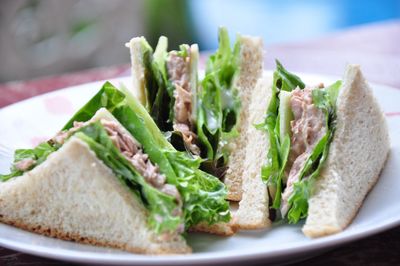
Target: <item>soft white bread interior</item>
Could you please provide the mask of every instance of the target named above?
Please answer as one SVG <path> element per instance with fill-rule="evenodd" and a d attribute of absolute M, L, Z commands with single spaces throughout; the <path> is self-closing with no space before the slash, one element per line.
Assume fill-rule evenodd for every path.
<path fill-rule="evenodd" d="M 345 72 L 342 87 L 337 102 L 337 124 L 334 138 L 330 146 L 329 156 L 325 166 L 316 184 L 315 194 L 310 198 L 308 214 L 303 230 L 304 234 L 309 237 L 318 237 L 335 233 L 342 231 L 354 218 L 368 192 L 375 184 L 386 161 L 390 147 L 387 124 L 384 115 L 372 93 L 371 89 L 364 78 L 358 65 L 349 65 Z"/>
<path fill-rule="evenodd" d="M 228 222 L 230 223 L 218 223 L 211 225 L 206 224 L 208 223 L 200 223 L 190 228 L 189 231 L 194 232 L 201 232 L 213 234 L 221 236 L 231 236 L 235 234 L 237 230 L 236 229 L 232 223 L 233 222 Z"/>
<path fill-rule="evenodd" d="M 132 86 L 132 93 L 140 102 L 143 105 L 147 108 L 146 104 L 147 102 L 147 97 L 145 85 L 145 68 L 143 60 L 144 49 L 147 48 L 143 46 L 146 42 L 144 37 L 134 37 L 130 41 L 124 45 L 130 49 L 131 66 Z"/>
<path fill-rule="evenodd" d="M 128 190 L 106 165 L 96 157 L 95 153 L 90 150 L 85 142 L 73 137 L 56 152 L 50 155 L 46 161 L 24 175 L 0 184 L 0 221 L 27 230 L 53 237 L 96 245 L 117 248 L 132 252 L 151 254 L 189 253 L 191 250 L 180 235 L 173 235 L 166 239 L 161 235 L 157 235 L 147 227 L 147 211 L 142 204 L 132 192 Z"/>
<path fill-rule="evenodd" d="M 234 225 L 239 229 L 257 229 L 269 227 L 271 223 L 269 217 L 269 205 L 268 190 L 266 185 L 261 178 L 261 166 L 266 164 L 267 155 L 269 148 L 269 141 L 266 132 L 261 130 L 256 129 L 253 125 L 261 123 L 265 119 L 266 109 L 271 98 L 272 73 L 265 73 L 259 80 L 252 94 L 251 104 L 249 110 L 249 122 L 251 125 L 247 128 L 246 135 L 249 136 L 246 149 L 245 150 L 244 169 L 242 177 L 242 199 L 239 203 L 239 207 L 234 217 Z"/>
<path fill-rule="evenodd" d="M 234 201 L 240 201 L 242 196 L 242 181 L 243 167 L 245 156 L 245 149 L 247 141 L 247 134 L 244 134 L 248 126 L 249 107 L 251 102 L 251 98 L 252 92 L 263 72 L 263 43 L 261 38 L 245 36 L 238 36 L 240 43 L 241 41 L 240 56 L 240 70 L 235 82 L 241 101 L 241 107 L 237 125 L 239 136 L 233 140 L 230 144 L 232 151 L 229 157 L 228 168 L 224 180 L 228 190 L 228 194 L 227 199 Z"/>
<path fill-rule="evenodd" d="M 112 120 L 120 125 L 119 121 L 105 108 L 100 108 L 100 109 L 96 111 L 95 115 L 88 121 L 90 122 L 94 122 L 103 119 L 110 121 Z M 123 128 L 123 129 L 125 133 L 128 132 L 123 126 L 120 127 Z M 130 132 L 129 135 L 131 135 Z"/>

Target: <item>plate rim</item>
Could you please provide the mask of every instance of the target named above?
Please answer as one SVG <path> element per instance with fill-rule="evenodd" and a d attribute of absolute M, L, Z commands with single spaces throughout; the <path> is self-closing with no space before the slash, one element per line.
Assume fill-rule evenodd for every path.
<path fill-rule="evenodd" d="M 338 246 L 377 234 L 400 225 L 400 219 L 392 218 L 391 220 L 378 226 L 368 230 L 364 230 L 343 236 L 343 232 L 333 235 L 313 240 L 306 245 L 296 244 L 292 247 L 288 248 L 281 248 L 269 250 L 263 250 L 259 247 L 250 253 L 248 249 L 230 254 L 230 250 L 213 253 L 196 253 L 184 255 L 146 255 L 129 253 L 113 254 L 101 254 L 93 252 L 81 251 L 75 251 L 62 249 L 62 252 L 57 252 L 57 249 L 45 247 L 35 248 L 34 244 L 29 244 L 13 241 L 8 241 L 0 238 L 0 245 L 3 247 L 28 254 L 47 258 L 72 262 L 89 263 L 99 263 L 113 265 L 113 264 L 134 265 L 138 264 L 143 265 L 182 265 L 187 263 L 206 264 L 212 262 L 217 264 L 219 263 L 238 262 L 246 260 L 255 260 L 264 258 L 276 258 L 285 255 L 289 256 L 297 254 L 301 252 L 309 252 L 331 247 Z M 16 230 L 27 231 L 16 228 Z M 60 241 L 65 241 L 63 240 L 56 239 Z"/>

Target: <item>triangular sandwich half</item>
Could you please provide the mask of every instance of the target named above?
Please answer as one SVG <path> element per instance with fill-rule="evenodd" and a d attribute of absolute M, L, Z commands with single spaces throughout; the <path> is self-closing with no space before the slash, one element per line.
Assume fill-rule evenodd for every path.
<path fill-rule="evenodd" d="M 243 184 L 244 194 L 234 218 L 234 222 L 237 228 L 248 229 L 266 228 L 271 224 L 268 218 L 283 219 L 295 224 L 301 219 L 307 218 L 303 231 L 308 237 L 317 237 L 339 232 L 346 228 L 355 216 L 368 192 L 376 182 L 384 165 L 390 149 L 388 130 L 384 115 L 357 65 L 349 65 L 346 69 L 343 80 L 328 86 L 321 84 L 314 86 L 305 86 L 300 78 L 290 73 L 277 61 L 277 68 L 272 78 L 265 77 L 259 83 L 252 102 L 254 111 L 252 120 L 257 123 L 257 130 L 249 128 L 248 133 L 251 137 L 247 147 Z M 266 108 L 262 111 L 262 104 Z"/>
<path fill-rule="evenodd" d="M 143 107 L 135 100 L 117 89 L 109 83 L 105 83 L 101 90 L 84 106 L 79 110 L 56 136 L 32 149 L 17 150 L 11 174 L 1 176 L 0 189 L 0 221 L 43 234 L 81 242 L 120 248 L 128 251 L 153 254 L 168 253 L 188 253 L 190 250 L 181 234 L 192 226 L 203 222 L 211 224 L 230 220 L 230 214 L 225 200 L 226 192 L 224 185 L 216 178 L 198 169 L 200 164 L 199 160 L 190 158 L 185 153 L 176 151 L 160 132 Z"/>
<path fill-rule="evenodd" d="M 73 136 L 56 151 L 49 155 L 43 163 L 19 177 L 15 177 L 0 184 L 0 221 L 27 230 L 53 237 L 101 246 L 114 247 L 132 252 L 157 254 L 162 253 L 186 253 L 191 251 L 182 236 L 177 233 L 169 235 L 158 234 L 148 226 L 148 211 L 135 193 L 116 176 L 115 172 L 102 161 L 84 140 Z M 100 109 L 93 121 L 101 119 L 119 124 L 106 109 Z M 130 134 L 125 129 L 124 134 Z"/>

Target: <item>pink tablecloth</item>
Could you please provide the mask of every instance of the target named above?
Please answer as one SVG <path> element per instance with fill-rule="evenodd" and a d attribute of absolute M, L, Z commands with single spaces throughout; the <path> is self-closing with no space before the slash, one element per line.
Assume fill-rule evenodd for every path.
<path fill-rule="evenodd" d="M 16 81 L 0 84 L 0 107 L 4 106 L 41 94 L 67 87 L 80 84 L 98 80 L 110 79 L 124 75 L 129 75 L 129 65 L 119 65 L 121 66 L 116 66 L 92 69 L 83 71 L 55 76 L 40 78 L 34 80 L 24 81 Z"/>

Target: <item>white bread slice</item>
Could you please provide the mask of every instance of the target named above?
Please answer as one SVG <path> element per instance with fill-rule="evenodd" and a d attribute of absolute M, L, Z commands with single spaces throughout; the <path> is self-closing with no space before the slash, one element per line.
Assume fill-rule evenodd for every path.
<path fill-rule="evenodd" d="M 308 214 L 303 230 L 304 234 L 309 237 L 318 237 L 336 233 L 345 229 L 355 216 L 367 194 L 377 181 L 389 153 L 390 145 L 388 130 L 385 118 L 379 106 L 362 74 L 358 65 L 348 65 L 344 75 L 344 82 L 339 95 L 337 105 L 337 125 L 333 141 L 330 146 L 329 156 L 325 166 L 316 184 L 315 194 L 310 198 Z"/>
<path fill-rule="evenodd" d="M 138 99 L 141 104 L 147 108 L 148 108 L 147 103 L 147 95 L 145 85 L 145 68 L 143 60 L 144 44 L 146 42 L 144 37 L 134 37 L 130 41 L 124 45 L 130 49 L 131 67 L 132 85 L 132 89 L 130 90 L 134 96 Z"/>
<path fill-rule="evenodd" d="M 266 109 L 271 98 L 272 75 L 265 73 L 258 82 L 252 94 L 251 105 L 249 109 L 249 120 L 250 126 L 247 128 L 246 135 L 249 136 L 245 152 L 244 169 L 242 179 L 242 199 L 239 203 L 239 207 L 234 217 L 234 226 L 239 229 L 259 229 L 269 227 L 271 223 L 269 217 L 269 199 L 267 186 L 261 179 L 261 166 L 266 164 L 267 155 L 269 148 L 269 141 L 266 132 L 257 129 L 252 125 L 261 123 L 265 118 Z"/>
<path fill-rule="evenodd" d="M 100 161 L 84 142 L 73 137 L 56 152 L 50 155 L 46 161 L 24 175 L 0 184 L 0 221 L 26 230 L 53 237 L 101 246 L 119 248 L 130 252 L 152 254 L 189 253 L 191 250 L 180 235 L 176 234 L 167 239 L 155 233 L 147 227 L 147 211 L 137 197 L 124 186 L 120 182 L 109 168 Z"/>
<path fill-rule="evenodd" d="M 221 236 L 230 236 L 234 235 L 237 231 L 232 222 L 228 222 L 230 223 L 218 223 L 211 225 L 206 224 L 208 223 L 200 223 L 190 228 L 189 231 L 194 232 L 201 232 L 213 234 Z"/>
<path fill-rule="evenodd" d="M 244 133 L 249 125 L 248 120 L 252 92 L 263 72 L 263 43 L 261 38 L 245 36 L 238 36 L 240 43 L 241 41 L 240 60 L 240 69 L 239 74 L 235 82 L 239 92 L 239 96 L 241 100 L 241 108 L 237 124 L 238 126 L 239 136 L 233 140 L 230 144 L 232 151 L 229 157 L 228 168 L 224 180 L 228 190 L 227 200 L 240 201 L 242 196 L 242 178 L 245 156 L 245 149 L 247 141 L 247 134 Z"/>

